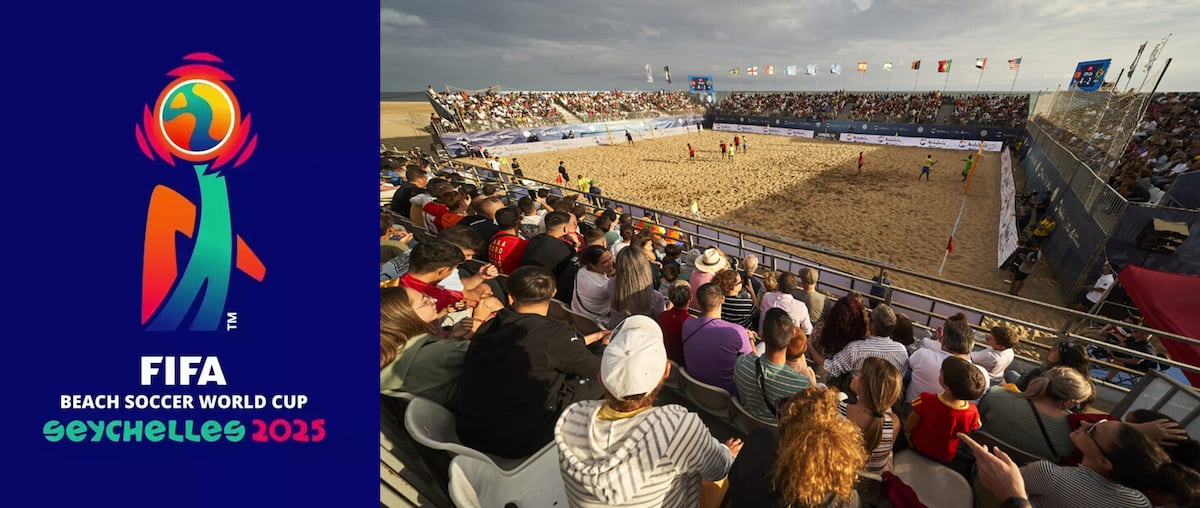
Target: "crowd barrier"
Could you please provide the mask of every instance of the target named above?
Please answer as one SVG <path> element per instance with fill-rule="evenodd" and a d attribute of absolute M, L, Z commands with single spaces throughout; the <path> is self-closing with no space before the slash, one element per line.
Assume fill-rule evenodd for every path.
<path fill-rule="evenodd" d="M 839 136 L 840 141 L 848 142 L 874 144 L 893 146 L 948 149 L 977 151 L 982 143 L 983 151 L 998 152 L 1003 148 L 1003 141 L 984 141 L 964 139 L 955 140 L 951 139 L 867 134 L 843 133 Z"/>
<path fill-rule="evenodd" d="M 637 139 L 647 139 L 652 136 L 658 136 L 657 131 L 688 127 L 694 128 L 703 122 L 704 117 L 700 115 L 689 115 L 657 118 L 630 120 L 622 120 L 539 127 L 517 128 L 463 133 L 459 132 L 450 132 L 442 134 L 441 139 L 448 152 L 454 157 L 468 157 L 466 142 L 471 148 L 482 147 L 494 153 L 498 147 L 505 147 L 511 150 L 517 145 L 532 143 L 547 143 L 555 141 L 588 141 L 580 145 L 568 144 L 565 148 L 598 144 L 596 140 L 606 144 L 610 135 L 614 143 L 625 142 L 624 134 L 627 130 Z M 539 145 L 551 149 L 558 149 L 551 145 Z"/>
<path fill-rule="evenodd" d="M 714 123 L 711 130 L 744 133 L 750 133 L 808 138 L 814 138 L 815 132 L 807 129 L 796 129 L 785 127 L 772 127 L 768 125 L 740 124 Z"/>
<path fill-rule="evenodd" d="M 593 136 L 572 139 L 531 142 L 516 144 L 494 146 L 488 149 L 491 155 L 505 157 L 523 154 L 601 145 L 620 144 L 627 143 L 623 130 L 611 132 L 611 136 Z M 639 141 L 685 134 L 696 131 L 695 126 L 685 126 L 661 129 L 638 131 L 629 131 L 635 142 Z"/>

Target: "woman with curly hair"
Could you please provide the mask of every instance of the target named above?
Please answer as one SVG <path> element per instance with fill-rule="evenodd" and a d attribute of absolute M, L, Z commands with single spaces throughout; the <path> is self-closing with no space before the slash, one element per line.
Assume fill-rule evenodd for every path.
<path fill-rule="evenodd" d="M 780 402 L 778 431 L 767 429 L 756 430 L 748 436 L 729 473 L 729 488 L 725 500 L 725 507 L 780 507 L 803 508 L 857 506 L 855 487 L 859 471 L 866 467 L 868 455 L 860 429 L 849 421 L 838 416 L 838 392 L 812 387 Z"/>
<path fill-rule="evenodd" d="M 860 294 L 856 292 L 851 292 L 837 301 L 827 313 L 820 331 L 814 344 L 824 358 L 830 358 L 837 354 L 850 342 L 863 339 L 867 336 L 867 325 L 866 308 Z"/>
<path fill-rule="evenodd" d="M 744 327 L 748 330 L 757 330 L 758 326 L 757 300 L 752 290 L 747 289 L 740 275 L 734 269 L 726 269 L 718 272 L 712 281 L 719 285 L 725 295 L 725 300 L 721 308 L 721 319 Z"/>

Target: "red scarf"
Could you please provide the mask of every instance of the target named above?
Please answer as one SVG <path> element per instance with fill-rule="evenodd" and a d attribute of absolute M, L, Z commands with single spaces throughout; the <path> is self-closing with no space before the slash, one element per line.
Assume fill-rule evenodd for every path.
<path fill-rule="evenodd" d="M 421 293 L 434 298 L 437 300 L 437 310 L 439 311 L 454 304 L 458 301 L 463 299 L 463 295 L 460 291 L 449 290 L 435 284 L 428 283 L 415 278 L 406 272 L 401 278 L 400 283 L 401 285 L 415 290 Z"/>

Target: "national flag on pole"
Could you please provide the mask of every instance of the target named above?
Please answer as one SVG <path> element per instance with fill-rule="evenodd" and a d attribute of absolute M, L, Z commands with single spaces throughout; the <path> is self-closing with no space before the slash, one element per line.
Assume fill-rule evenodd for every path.
<path fill-rule="evenodd" d="M 747 67 L 746 74 L 752 76 L 757 76 L 758 74 L 758 68 L 755 66 L 750 66 L 752 67 Z"/>
<path fill-rule="evenodd" d="M 785 74 L 788 76 L 797 76 L 798 70 L 798 65 L 789 65 L 785 67 Z"/>
<path fill-rule="evenodd" d="M 948 241 L 947 248 L 947 252 L 952 254 L 953 250 L 953 236 L 950 236 Z"/>
<path fill-rule="evenodd" d="M 865 61 L 862 61 L 858 62 L 857 67 L 858 72 L 865 72 L 867 71 L 868 63 Z"/>
<path fill-rule="evenodd" d="M 831 65 L 830 70 L 831 74 L 840 75 L 842 71 L 842 68 L 840 64 L 835 63 Z"/>
<path fill-rule="evenodd" d="M 730 76 L 738 76 L 740 72 L 740 69 L 736 67 L 732 68 L 728 71 L 728 72 Z"/>
<path fill-rule="evenodd" d="M 771 65 L 769 65 L 765 67 L 767 76 L 768 75 L 774 75 L 776 74 L 776 70 L 775 66 Z"/>
<path fill-rule="evenodd" d="M 815 64 L 806 64 L 806 75 L 810 75 L 814 76 L 817 75 L 818 70 L 818 66 Z"/>
<path fill-rule="evenodd" d="M 988 58 L 977 58 L 976 60 L 975 67 L 981 70 L 984 70 L 986 65 L 987 59 Z"/>
<path fill-rule="evenodd" d="M 653 83 L 652 68 L 650 64 L 645 64 L 645 68 L 647 83 Z"/>
<path fill-rule="evenodd" d="M 668 84 L 672 83 L 669 66 L 664 66 L 664 70 L 665 80 Z"/>
<path fill-rule="evenodd" d="M 939 60 L 938 63 L 938 67 L 937 72 L 941 73 L 950 72 L 952 60 Z"/>
<path fill-rule="evenodd" d="M 1135 58 L 1129 68 L 1127 75 L 1128 78 L 1132 78 L 1134 71 L 1141 56 L 1148 42 L 1149 41 L 1145 41 L 1139 48 Z"/>
<path fill-rule="evenodd" d="M 911 67 L 912 70 L 919 70 L 921 66 L 921 60 L 917 60 L 912 62 Z"/>
<path fill-rule="evenodd" d="M 883 70 L 889 72 L 891 71 L 893 66 L 892 62 L 888 61 L 890 62 L 886 62 L 883 66 Z"/>
<path fill-rule="evenodd" d="M 1018 57 L 1018 58 L 1007 60 L 1010 66 L 1010 70 L 1019 70 L 1022 58 Z"/>

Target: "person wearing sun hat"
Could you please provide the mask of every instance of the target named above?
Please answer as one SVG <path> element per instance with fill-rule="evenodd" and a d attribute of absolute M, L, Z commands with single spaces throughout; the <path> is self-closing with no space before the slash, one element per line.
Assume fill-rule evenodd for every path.
<path fill-rule="evenodd" d="M 652 406 L 670 371 L 661 330 L 654 319 L 636 314 L 624 320 L 613 332 L 601 360 L 600 380 L 606 391 L 604 400 L 582 401 L 569 406 L 558 420 L 555 430 L 555 441 L 559 456 L 560 471 L 571 507 L 607 506 L 698 506 L 702 480 L 716 481 L 725 477 L 741 446 L 741 439 L 731 439 L 724 444 L 715 439 L 698 415 L 679 405 Z"/>
<path fill-rule="evenodd" d="M 710 247 L 703 252 L 700 256 L 696 257 L 693 263 L 694 268 L 689 275 L 688 281 L 692 289 L 692 299 L 690 305 L 691 309 L 700 310 L 696 296 L 696 290 L 701 286 L 709 282 L 712 282 L 717 272 L 728 267 L 728 261 L 724 253 L 715 247 Z"/>

